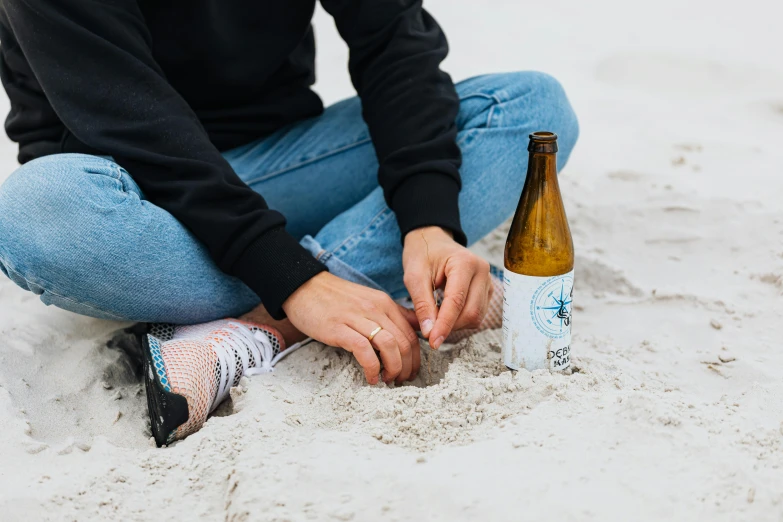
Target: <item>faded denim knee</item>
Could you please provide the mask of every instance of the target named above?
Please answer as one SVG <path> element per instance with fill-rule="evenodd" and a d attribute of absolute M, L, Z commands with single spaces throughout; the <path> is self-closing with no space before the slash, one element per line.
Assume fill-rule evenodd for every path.
<path fill-rule="evenodd" d="M 40 294 L 50 286 L 56 286 L 58 276 L 68 273 L 71 266 L 79 263 L 82 253 L 79 247 L 79 236 L 84 230 L 81 223 L 89 213 L 101 212 L 117 202 L 116 195 L 120 176 L 119 167 L 110 160 L 94 156 L 79 154 L 57 154 L 36 159 L 20 167 L 0 186 L 0 269 L 22 288 Z M 109 186 L 114 190 L 103 190 Z"/>

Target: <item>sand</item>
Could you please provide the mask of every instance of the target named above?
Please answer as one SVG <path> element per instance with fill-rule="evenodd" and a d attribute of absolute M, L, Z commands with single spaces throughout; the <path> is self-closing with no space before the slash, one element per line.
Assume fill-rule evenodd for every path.
<path fill-rule="evenodd" d="M 0 279 L 0 508 L 1 520 L 158 520 L 168 518 L 239 521 L 364 520 L 391 521 L 648 520 L 783 521 L 783 382 L 781 378 L 783 319 L 783 72 L 779 23 L 783 8 L 766 0 L 683 2 L 564 1 L 545 4 L 506 1 L 430 0 L 428 5 L 449 32 L 452 54 L 445 66 L 458 79 L 498 70 L 540 69 L 562 80 L 582 121 L 582 138 L 561 180 L 577 251 L 572 375 L 506 371 L 500 363 L 497 331 L 427 354 L 422 375 L 407 387 L 367 386 L 347 353 L 314 342 L 284 360 L 275 373 L 244 379 L 225 406 L 197 434 L 164 450 L 150 446 L 143 390 L 119 330 L 128 324 L 84 318 L 46 306 L 5 279 Z M 320 10 L 315 20 L 320 48 L 318 89 L 329 102 L 350 95 L 345 49 L 329 20 Z M 495 263 L 502 261 L 503 226 L 475 248 Z M 0 140 L 0 181 L 14 169 L 15 146 Z"/>

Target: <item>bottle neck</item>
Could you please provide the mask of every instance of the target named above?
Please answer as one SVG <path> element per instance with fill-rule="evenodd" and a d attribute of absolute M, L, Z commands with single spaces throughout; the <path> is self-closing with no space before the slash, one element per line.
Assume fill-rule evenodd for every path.
<path fill-rule="evenodd" d="M 572 270 L 574 265 L 573 244 L 558 183 L 555 153 L 530 150 L 527 177 L 509 233 L 504 254 L 504 265 L 506 269 L 518 274 L 541 277 L 548 277 L 564 274 Z"/>
<path fill-rule="evenodd" d="M 535 152 L 531 151 L 529 155 L 528 172 L 528 176 L 531 176 L 548 180 L 557 180 L 556 154 L 550 153 Z"/>

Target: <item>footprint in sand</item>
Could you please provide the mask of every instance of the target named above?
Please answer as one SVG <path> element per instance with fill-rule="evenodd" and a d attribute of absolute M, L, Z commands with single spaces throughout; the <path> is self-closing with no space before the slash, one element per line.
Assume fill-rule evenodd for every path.
<path fill-rule="evenodd" d="M 701 170 L 701 166 L 693 163 L 692 157 L 689 157 L 694 153 L 698 153 L 702 152 L 703 148 L 700 144 L 684 143 L 673 145 L 674 149 L 682 153 L 671 160 L 672 166 L 677 167 L 683 166 L 690 164 L 691 168 L 694 172 L 698 172 Z"/>
<path fill-rule="evenodd" d="M 607 175 L 610 179 L 622 181 L 637 181 L 642 179 L 643 175 L 634 171 L 624 170 L 623 170 L 609 172 Z"/>
<path fill-rule="evenodd" d="M 686 152 L 702 152 L 703 148 L 702 145 L 698 144 L 683 143 L 681 144 L 675 144 L 673 148 Z"/>
<path fill-rule="evenodd" d="M 769 272 L 769 273 L 752 275 L 750 279 L 756 279 L 764 283 L 772 286 L 776 288 L 781 291 L 783 291 L 783 275 Z"/>
<path fill-rule="evenodd" d="M 684 206 L 673 205 L 669 206 L 663 207 L 663 211 L 669 213 L 700 213 L 700 210 L 695 208 Z"/>
<path fill-rule="evenodd" d="M 626 53 L 608 57 L 599 63 L 596 69 L 596 75 L 599 80 L 611 85 L 668 96 L 699 97 L 714 95 L 735 94 L 746 91 L 755 91 L 763 88 L 766 91 L 783 90 L 783 77 L 780 73 L 741 63 L 725 63 L 680 55 L 664 53 Z"/>
<path fill-rule="evenodd" d="M 645 293 L 641 289 L 628 280 L 622 271 L 608 265 L 600 260 L 578 256 L 575 264 L 576 274 L 575 278 L 578 282 L 580 291 L 585 290 L 603 295 L 604 294 L 612 294 L 639 297 Z"/>
<path fill-rule="evenodd" d="M 777 99 L 775 100 L 755 101 L 748 105 L 749 109 L 766 120 L 774 121 L 779 123 L 783 123 L 783 100 Z"/>

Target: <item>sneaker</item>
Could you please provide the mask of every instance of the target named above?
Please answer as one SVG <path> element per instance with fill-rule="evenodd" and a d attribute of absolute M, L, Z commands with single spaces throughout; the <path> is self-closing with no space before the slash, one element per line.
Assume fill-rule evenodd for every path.
<path fill-rule="evenodd" d="M 151 324 L 142 341 L 146 366 L 145 377 L 148 405 L 152 431 L 156 443 L 159 447 L 184 438 L 200 429 L 206 421 L 209 414 L 227 398 L 231 387 L 237 385 L 242 376 L 270 372 L 280 359 L 304 343 L 299 343 L 286 350 L 285 343 L 278 331 L 270 327 L 232 319 L 225 319 L 197 325 L 179 326 L 168 324 Z"/>

